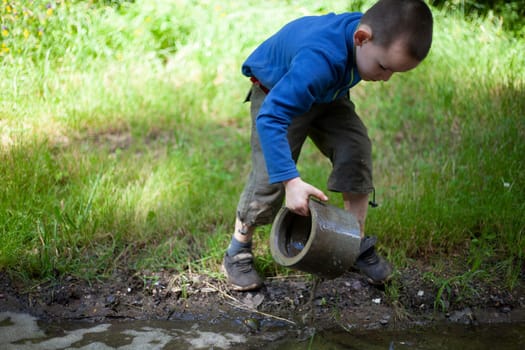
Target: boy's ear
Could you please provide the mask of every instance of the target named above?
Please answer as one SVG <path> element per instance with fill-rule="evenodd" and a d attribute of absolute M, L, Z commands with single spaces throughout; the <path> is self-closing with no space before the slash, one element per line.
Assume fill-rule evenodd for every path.
<path fill-rule="evenodd" d="M 368 25 L 364 24 L 358 27 L 354 34 L 354 43 L 356 46 L 360 46 L 367 42 L 368 41 L 372 40 L 372 30 Z"/>

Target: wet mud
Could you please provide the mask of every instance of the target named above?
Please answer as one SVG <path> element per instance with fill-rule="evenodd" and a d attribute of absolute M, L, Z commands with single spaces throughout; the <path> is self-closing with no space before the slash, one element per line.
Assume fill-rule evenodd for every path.
<path fill-rule="evenodd" d="M 440 290 L 424 276 L 424 267 L 415 265 L 397 272 L 393 282 L 397 288 L 378 287 L 370 285 L 362 275 L 350 271 L 333 280 L 318 279 L 306 274 L 266 279 L 264 287 L 257 292 L 237 292 L 229 290 L 224 280 L 185 272 L 181 274 L 174 271 L 120 271 L 107 280 L 87 282 L 73 277 L 66 277 L 58 282 L 29 286 L 10 278 L 7 274 L 0 272 L 0 311 L 25 312 L 45 321 L 84 321 L 101 322 L 117 320 L 159 320 L 196 321 L 218 323 L 225 319 L 232 320 L 246 332 L 260 334 L 280 334 L 275 329 L 294 329 L 308 337 L 308 330 L 313 327 L 317 330 L 339 328 L 346 330 L 387 329 L 398 329 L 444 321 L 465 324 L 476 324 L 514 322 L 525 322 L 525 291 L 522 284 L 511 291 L 501 288 L 498 284 L 469 286 L 476 293 L 466 297 L 458 291 L 455 296 L 454 285 L 441 303 L 435 302 Z"/>

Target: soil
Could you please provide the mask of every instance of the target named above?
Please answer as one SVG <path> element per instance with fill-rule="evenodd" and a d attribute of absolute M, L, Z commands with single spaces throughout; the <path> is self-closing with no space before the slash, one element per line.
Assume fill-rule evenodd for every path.
<path fill-rule="evenodd" d="M 98 322 L 113 320 L 184 320 L 218 322 L 222 319 L 234 320 L 251 332 L 278 327 L 293 327 L 304 329 L 315 324 L 317 330 L 338 327 L 349 329 L 402 328 L 442 321 L 470 324 L 501 322 L 525 322 L 525 292 L 522 275 L 520 285 L 511 291 L 497 287 L 504 284 L 476 285 L 471 283 L 467 292 L 458 290 L 462 286 L 451 283 L 441 292 L 425 275 L 426 267 L 415 264 L 396 273 L 394 282 L 398 288 L 378 287 L 370 285 L 362 275 L 351 271 L 333 280 L 324 280 L 301 274 L 279 278 L 267 278 L 264 288 L 254 292 L 231 292 L 223 279 L 186 272 L 182 274 L 171 271 L 141 272 L 121 270 L 108 280 L 91 282 L 71 277 L 67 277 L 57 282 L 30 287 L 12 279 L 5 273 L 0 272 L 0 311 L 26 312 L 46 321 L 84 320 Z M 436 296 L 441 294 L 445 301 L 435 306 Z M 392 290 L 398 293 L 395 299 Z"/>

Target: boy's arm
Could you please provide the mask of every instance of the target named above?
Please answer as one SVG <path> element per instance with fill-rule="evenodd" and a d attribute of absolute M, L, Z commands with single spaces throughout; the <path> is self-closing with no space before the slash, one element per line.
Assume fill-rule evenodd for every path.
<path fill-rule="evenodd" d="M 322 54 L 310 51 L 306 51 L 295 57 L 289 70 L 270 91 L 262 105 L 256 123 L 261 146 L 266 162 L 271 183 L 283 182 L 286 192 L 286 207 L 296 213 L 304 216 L 309 215 L 308 200 L 311 195 L 323 201 L 328 200 L 327 196 L 320 190 L 301 179 L 292 156 L 287 137 L 288 128 L 293 118 L 297 118 L 309 110 L 318 96 L 322 95 L 334 79 L 335 70 L 329 64 Z"/>
<path fill-rule="evenodd" d="M 313 50 L 304 50 L 295 56 L 288 70 L 270 90 L 259 110 L 259 114 L 256 120 L 256 124 L 261 146 L 266 162 L 270 183 L 277 183 L 292 179 L 300 176 L 292 156 L 287 137 L 288 128 L 294 118 L 300 118 L 301 115 L 310 110 L 314 102 L 318 101 L 319 97 L 323 96 L 337 78 L 340 73 L 323 54 Z"/>

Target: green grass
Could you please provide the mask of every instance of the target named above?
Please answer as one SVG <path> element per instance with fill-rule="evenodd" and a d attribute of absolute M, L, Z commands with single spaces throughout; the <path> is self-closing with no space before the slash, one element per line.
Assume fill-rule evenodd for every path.
<path fill-rule="evenodd" d="M 335 1 L 332 8 L 321 8 L 313 1 L 226 2 L 161 0 L 128 2 L 50 1 L 37 0 L 28 5 L 18 0 L 0 4 L 2 24 L 0 126 L 0 269 L 35 280 L 50 279 L 70 274 L 88 278 L 104 277 L 121 265 L 134 269 L 173 268 L 215 274 L 231 235 L 237 201 L 249 169 L 249 127 L 248 106 L 242 102 L 250 84 L 240 74 L 240 64 L 256 45 L 288 21 L 301 15 L 350 10 L 346 1 Z M 415 71 L 393 77 L 389 83 L 360 83 L 351 94 L 373 140 L 377 199 L 382 206 L 369 212 L 367 231 L 380 237 L 381 248 L 399 268 L 412 259 L 457 260 L 464 270 L 503 274 L 509 288 L 519 283 L 525 253 L 525 181 L 524 156 L 525 118 L 524 86 L 525 78 L 525 42 L 503 31 L 500 23 L 492 19 L 467 19 L 435 11 L 435 38 L 430 56 Z M 330 165 L 308 144 L 301 157 L 300 170 L 306 180 L 324 189 Z M 258 267 L 268 275 L 288 273 L 273 263 L 267 244 L 269 229 L 265 227 L 256 238 Z M 330 195 L 332 203 L 341 204 L 336 194 Z M 366 6 L 367 2 L 356 2 L 353 9 Z"/>

